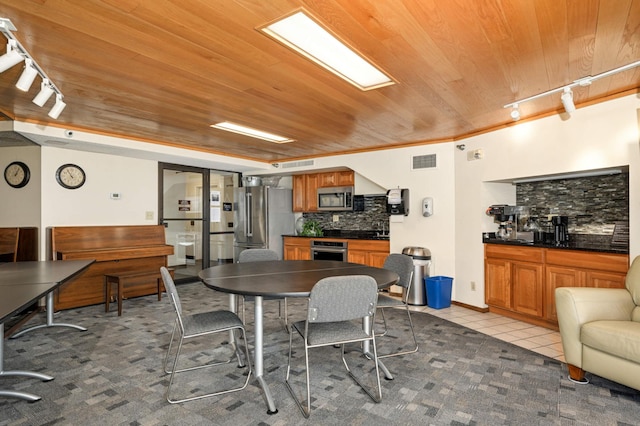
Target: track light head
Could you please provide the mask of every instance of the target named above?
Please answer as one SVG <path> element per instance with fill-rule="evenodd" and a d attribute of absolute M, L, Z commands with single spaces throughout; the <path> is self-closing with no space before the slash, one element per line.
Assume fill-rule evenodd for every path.
<path fill-rule="evenodd" d="M 33 61 L 30 59 L 25 59 L 25 66 L 24 70 L 15 86 L 20 90 L 27 92 L 30 88 L 38 73 L 37 69 L 33 65 Z"/>
<path fill-rule="evenodd" d="M 56 101 L 54 105 L 48 114 L 51 118 L 56 119 L 57 119 L 66 106 L 66 104 L 63 100 L 62 96 L 58 93 L 56 96 Z"/>
<path fill-rule="evenodd" d="M 7 45 L 7 53 L 0 57 L 0 73 L 5 71 L 21 62 L 26 58 L 22 55 L 19 51 L 15 49 L 15 44 L 10 41 Z"/>
<path fill-rule="evenodd" d="M 41 107 L 44 105 L 54 92 L 54 91 L 50 84 L 48 80 L 44 80 L 41 84 L 41 88 L 40 92 L 36 95 L 32 101 L 35 104 Z"/>
<path fill-rule="evenodd" d="M 517 121 L 521 118 L 520 117 L 519 107 L 517 103 L 513 105 L 513 108 L 510 114 L 512 119 L 515 121 Z"/>
<path fill-rule="evenodd" d="M 563 89 L 563 93 L 561 96 L 561 100 L 563 104 L 565 111 L 569 114 L 573 113 L 576 109 L 575 105 L 573 101 L 573 93 L 571 89 L 567 87 Z"/>

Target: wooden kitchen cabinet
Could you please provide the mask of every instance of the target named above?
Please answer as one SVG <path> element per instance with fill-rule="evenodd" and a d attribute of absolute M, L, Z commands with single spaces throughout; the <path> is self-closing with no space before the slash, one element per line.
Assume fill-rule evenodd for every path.
<path fill-rule="evenodd" d="M 375 267 L 382 267 L 390 251 L 390 245 L 389 241 L 383 240 L 348 240 L 348 262 L 357 263 Z"/>
<path fill-rule="evenodd" d="M 284 249 L 283 251 L 284 255 L 283 260 L 311 260 L 311 238 L 295 237 L 284 237 L 283 241 Z"/>
<path fill-rule="evenodd" d="M 321 187 L 346 186 L 353 186 L 354 182 L 354 172 L 350 170 L 346 171 L 293 175 L 292 179 L 293 195 L 293 212 L 314 212 L 318 210 L 317 203 L 317 189 Z"/>
<path fill-rule="evenodd" d="M 528 247 L 494 244 L 485 244 L 485 300 L 491 311 L 512 317 L 535 324 L 557 329 L 557 314 L 555 304 L 555 289 L 559 287 L 590 287 L 623 288 L 629 261 L 629 255 L 610 253 L 575 250 Z"/>
<path fill-rule="evenodd" d="M 629 256 L 625 254 L 591 252 L 572 250 L 547 249 L 545 270 L 546 268 L 545 303 L 545 319 L 557 324 L 557 314 L 555 304 L 555 289 L 559 287 L 585 287 L 608 288 L 623 288 L 629 263 Z"/>
<path fill-rule="evenodd" d="M 303 175 L 293 175 L 292 183 L 293 191 L 293 203 L 292 210 L 295 212 L 313 212 L 317 211 L 317 198 L 318 178 L 318 174 L 307 174 Z"/>
<path fill-rule="evenodd" d="M 485 302 L 489 305 L 507 309 L 511 309 L 511 262 L 503 259 L 495 259 L 486 257 L 485 262 Z"/>
<path fill-rule="evenodd" d="M 350 186 L 354 186 L 354 172 L 349 170 L 350 171 L 341 171 L 333 172 L 319 173 L 319 178 L 318 187 L 327 187 Z"/>
<path fill-rule="evenodd" d="M 543 265 L 534 263 L 522 262 L 512 262 L 511 272 L 512 280 L 512 291 L 513 295 L 512 302 L 512 307 L 514 311 L 521 313 L 538 317 L 542 317 L 543 313 Z"/>

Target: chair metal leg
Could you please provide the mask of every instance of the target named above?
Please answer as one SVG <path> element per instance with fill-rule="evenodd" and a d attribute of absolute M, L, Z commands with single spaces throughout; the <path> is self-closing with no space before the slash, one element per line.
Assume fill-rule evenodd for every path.
<path fill-rule="evenodd" d="M 302 414 L 305 418 L 309 418 L 310 414 L 310 386 L 309 382 L 310 378 L 309 370 L 308 357 L 308 350 L 305 343 L 305 363 L 306 371 L 305 369 L 306 379 L 306 390 L 307 394 L 306 401 L 306 409 L 300 400 L 296 395 L 289 381 L 291 365 L 292 353 L 292 342 L 294 331 L 292 328 L 289 332 L 290 341 L 289 344 L 289 348 L 288 361 L 285 379 L 285 384 L 289 392 L 296 403 Z"/>
<path fill-rule="evenodd" d="M 381 333 L 376 333 L 377 336 L 384 336 L 386 335 L 388 330 L 385 316 L 384 312 L 384 308 L 379 308 L 380 314 L 381 314 L 384 326 L 384 331 Z"/>
<path fill-rule="evenodd" d="M 413 323 L 411 317 L 410 311 L 408 305 L 405 304 L 406 311 L 414 344 L 414 346 L 412 349 L 404 351 L 400 351 L 388 354 L 378 355 L 378 359 L 415 353 L 418 351 L 419 347 L 415 333 Z M 379 309 L 382 313 L 384 319 L 384 309 Z M 385 323 L 385 334 L 386 332 L 386 321 Z"/>
<path fill-rule="evenodd" d="M 177 369 L 178 361 L 182 348 L 184 337 L 180 335 L 180 342 L 179 342 L 171 371 L 167 371 L 166 366 L 172 344 L 175 334 L 174 328 L 165 360 L 165 372 L 170 373 L 169 383 L 167 388 L 166 397 L 167 401 L 172 404 L 186 402 L 243 390 L 248 384 L 252 373 L 252 369 L 250 357 L 248 349 L 248 345 L 245 345 L 244 355 L 246 359 L 248 370 L 246 379 L 243 384 L 239 387 L 201 395 L 180 399 L 171 399 L 171 391 L 176 373 L 178 373 L 226 364 L 230 363 L 233 357 L 226 361 L 216 362 L 188 368 L 181 369 Z M 245 329 L 239 328 L 242 334 L 242 338 L 246 341 Z M 235 341 L 235 348 L 239 348 L 237 338 Z M 237 358 L 238 351 L 234 349 L 234 353 Z M 239 365 L 240 367 L 240 360 L 238 357 Z M 236 329 L 233 327 L 232 331 Z"/>
<path fill-rule="evenodd" d="M 368 388 L 363 385 L 360 381 L 352 372 L 346 360 L 345 355 L 345 346 L 343 343 L 341 346 L 341 350 L 342 360 L 345 367 L 349 375 L 369 396 L 373 401 L 377 403 L 381 402 L 382 396 L 378 360 L 377 351 L 375 342 L 375 338 L 372 339 L 373 353 L 373 359 L 375 366 L 376 377 L 377 387 L 377 395 L 374 395 Z"/>

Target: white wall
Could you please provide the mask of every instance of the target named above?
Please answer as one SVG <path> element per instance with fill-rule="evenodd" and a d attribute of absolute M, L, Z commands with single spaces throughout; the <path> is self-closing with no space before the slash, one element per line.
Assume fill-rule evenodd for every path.
<path fill-rule="evenodd" d="M 158 164 L 154 161 L 49 147 L 42 147 L 42 169 L 41 183 L 42 191 L 41 246 L 41 259 L 48 259 L 46 232 L 47 228 L 53 226 L 110 225 L 140 225 L 157 223 L 158 211 Z M 73 190 L 65 189 L 57 183 L 55 174 L 58 167 L 67 163 L 73 163 L 80 166 L 86 173 L 86 183 L 81 188 Z M 110 199 L 111 192 L 118 192 L 122 195 L 120 200 Z M 146 212 L 152 212 L 152 219 L 146 219 Z"/>
<path fill-rule="evenodd" d="M 364 153 L 318 158 L 314 159 L 313 169 L 326 169 L 338 167 L 349 167 L 362 176 L 383 188 L 389 189 L 398 187 L 410 189 L 410 214 L 399 223 L 390 222 L 391 252 L 401 252 L 404 247 L 417 246 L 428 248 L 432 253 L 431 275 L 455 276 L 455 196 L 454 145 L 450 143 L 443 143 L 396 149 L 383 150 Z M 435 154 L 437 159 L 437 167 L 433 169 L 411 170 L 412 156 Z M 428 196 L 434 198 L 434 214 L 429 218 L 422 217 L 421 204 L 422 199 Z"/>
<path fill-rule="evenodd" d="M 486 183 L 490 181 L 628 165 L 630 185 L 630 257 L 640 256 L 640 160 L 638 112 L 640 108 L 640 99 L 636 96 L 628 96 L 623 98 L 579 109 L 568 120 L 556 115 L 535 121 L 519 123 L 507 128 L 457 142 L 466 144 L 466 151 L 455 150 L 456 229 L 455 254 L 456 261 L 455 300 L 475 306 L 484 306 L 484 283 L 482 231 L 496 231 L 496 224 L 483 213 L 489 205 L 496 203 L 513 203 L 515 199 L 515 187 L 510 184 Z M 467 161 L 467 151 L 481 148 L 484 152 L 483 160 Z M 477 282 L 476 291 L 471 290 L 471 281 Z"/>
<path fill-rule="evenodd" d="M 39 227 L 40 223 L 41 210 L 40 195 L 41 191 L 40 180 L 41 173 L 40 168 L 41 161 L 40 157 L 41 151 L 39 146 L 22 146 L 0 147 L 0 171 L 4 172 L 5 168 L 13 161 L 21 161 L 29 166 L 30 174 L 30 179 L 27 185 L 22 188 L 13 188 L 8 185 L 3 178 L 0 184 L 0 227 Z"/>

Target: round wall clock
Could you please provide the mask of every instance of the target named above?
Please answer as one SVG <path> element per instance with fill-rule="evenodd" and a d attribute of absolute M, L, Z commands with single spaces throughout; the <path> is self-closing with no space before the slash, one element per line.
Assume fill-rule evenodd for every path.
<path fill-rule="evenodd" d="M 79 188 L 84 185 L 86 180 L 86 176 L 84 170 L 80 166 L 73 164 L 65 164 L 60 166 L 56 172 L 56 178 L 59 184 L 63 187 L 69 189 L 75 189 Z"/>
<path fill-rule="evenodd" d="M 28 166 L 24 163 L 19 161 L 14 161 L 8 165 L 5 169 L 4 173 L 4 177 L 6 181 L 11 187 L 16 188 L 21 188 L 27 185 L 29 181 L 30 177 L 30 170 Z"/>

